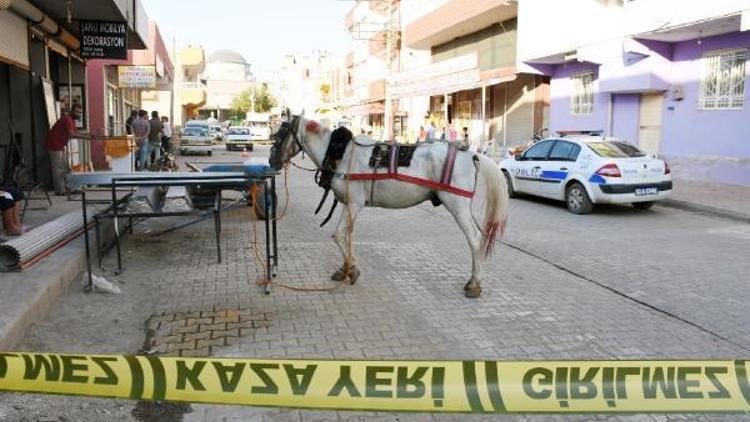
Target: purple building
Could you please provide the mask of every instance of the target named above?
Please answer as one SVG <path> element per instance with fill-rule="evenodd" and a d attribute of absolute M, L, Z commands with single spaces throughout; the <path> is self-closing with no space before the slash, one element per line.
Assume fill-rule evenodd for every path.
<path fill-rule="evenodd" d="M 550 133 L 567 132 L 593 132 L 618 137 L 639 144 L 644 150 L 666 157 L 676 178 L 750 185 L 750 95 L 746 86 L 750 65 L 746 65 L 750 48 L 750 31 L 740 31 L 750 25 L 749 12 L 740 10 L 705 20 L 669 25 L 624 36 L 612 36 L 612 32 L 619 30 L 628 34 L 628 18 L 644 20 L 644 10 L 652 2 L 643 2 L 643 9 L 634 11 L 626 5 L 608 9 L 610 26 L 620 26 L 609 33 L 587 34 L 593 41 L 580 47 L 542 56 L 531 54 L 522 59 L 524 65 L 550 77 L 550 96 L 549 125 Z M 725 8 L 733 5 L 718 0 Z M 746 7 L 738 2 L 734 2 L 734 7 Z"/>

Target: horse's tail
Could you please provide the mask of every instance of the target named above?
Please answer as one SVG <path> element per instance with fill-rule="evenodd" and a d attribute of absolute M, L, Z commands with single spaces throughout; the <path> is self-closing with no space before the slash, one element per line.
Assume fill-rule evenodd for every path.
<path fill-rule="evenodd" d="M 485 206 L 483 220 L 477 221 L 479 227 L 482 231 L 483 237 L 481 247 L 484 252 L 484 256 L 488 257 L 492 254 L 496 238 L 504 234 L 507 219 L 509 199 L 507 185 L 504 177 L 500 169 L 489 157 L 482 155 L 478 155 L 479 159 L 477 165 L 478 173 L 478 178 L 481 178 L 485 188 Z M 483 222 L 483 227 L 479 225 Z"/>

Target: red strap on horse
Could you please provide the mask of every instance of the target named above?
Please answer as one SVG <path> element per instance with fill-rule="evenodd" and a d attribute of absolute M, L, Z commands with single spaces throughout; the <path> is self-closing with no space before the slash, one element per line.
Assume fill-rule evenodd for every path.
<path fill-rule="evenodd" d="M 454 165 L 458 150 L 454 144 L 450 144 L 448 150 L 440 182 L 435 182 L 431 180 L 403 174 L 398 172 L 398 154 L 399 144 L 393 144 L 390 149 L 388 173 L 361 173 L 350 174 L 346 177 L 352 181 L 366 181 L 397 180 L 426 187 L 430 189 L 443 191 L 469 198 L 473 198 L 474 192 L 469 191 L 454 187 L 450 184 L 452 177 Z M 376 166 L 374 171 L 378 171 Z"/>
<path fill-rule="evenodd" d="M 455 144 L 451 143 L 449 146 L 443 168 L 441 183 L 446 185 L 450 185 L 452 178 L 453 171 L 456 157 L 458 150 Z"/>
<path fill-rule="evenodd" d="M 460 196 L 469 198 L 473 198 L 474 192 L 469 191 L 445 184 L 426 179 L 408 175 L 401 173 L 354 173 L 347 176 L 348 180 L 353 181 L 369 181 L 392 180 L 397 180 L 426 187 L 430 189 L 445 191 Z"/>

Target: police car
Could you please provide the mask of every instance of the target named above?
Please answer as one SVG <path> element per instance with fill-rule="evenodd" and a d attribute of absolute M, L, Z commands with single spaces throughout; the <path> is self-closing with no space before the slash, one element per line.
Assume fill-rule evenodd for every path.
<path fill-rule="evenodd" d="M 630 143 L 618 139 L 589 136 L 578 136 L 545 139 L 533 145 L 523 152 L 501 162 L 500 166 L 506 178 L 510 197 L 523 193 L 565 201 L 569 210 L 577 215 L 591 212 L 595 204 L 607 203 L 614 204 L 631 204 L 638 209 L 647 209 L 671 194 L 673 187 L 670 168 L 665 161 L 649 155 Z"/>

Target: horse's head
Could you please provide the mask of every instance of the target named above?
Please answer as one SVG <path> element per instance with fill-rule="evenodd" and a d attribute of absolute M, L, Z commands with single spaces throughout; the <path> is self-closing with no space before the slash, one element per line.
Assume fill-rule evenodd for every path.
<path fill-rule="evenodd" d="M 289 116 L 283 120 L 278 130 L 270 138 L 274 140 L 269 159 L 269 164 L 274 168 L 279 169 L 285 163 L 289 161 L 293 157 L 303 150 L 303 145 L 300 138 L 301 134 L 300 125 L 304 116 L 304 112 L 299 116 Z"/>

